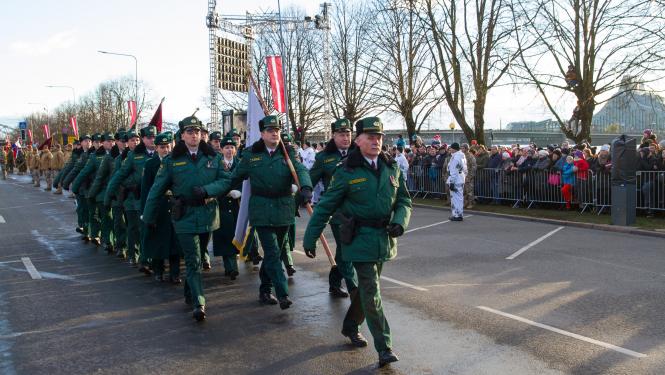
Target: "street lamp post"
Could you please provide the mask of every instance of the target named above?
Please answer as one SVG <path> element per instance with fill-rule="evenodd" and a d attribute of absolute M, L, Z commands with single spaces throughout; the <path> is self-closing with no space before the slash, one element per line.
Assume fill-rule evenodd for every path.
<path fill-rule="evenodd" d="M 454 144 L 455 140 L 455 123 L 453 122 L 452 121 L 449 125 L 449 127 L 452 131 L 453 141 Z"/>
<path fill-rule="evenodd" d="M 122 53 L 120 53 L 105 51 L 98 50 L 98 52 L 104 54 L 121 56 L 130 57 L 134 59 L 135 63 L 135 96 L 134 98 L 138 107 L 138 68 L 137 70 L 138 64 L 137 59 L 134 55 Z"/>

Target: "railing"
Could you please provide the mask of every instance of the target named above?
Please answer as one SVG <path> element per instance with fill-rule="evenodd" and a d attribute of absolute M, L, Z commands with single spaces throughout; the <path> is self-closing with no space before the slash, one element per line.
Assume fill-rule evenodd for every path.
<path fill-rule="evenodd" d="M 480 202 L 487 203 L 507 202 L 515 207 L 523 205 L 529 208 L 535 205 L 562 205 L 566 204 L 562 191 L 563 184 L 560 172 L 551 170 L 507 171 L 500 169 L 478 169 L 474 179 L 474 195 Z M 611 187 L 610 174 L 605 172 L 595 173 L 590 171 L 576 174 L 572 203 L 578 204 L 582 212 L 592 210 L 600 214 L 611 207 Z M 445 171 L 435 166 L 411 166 L 408 174 L 407 185 L 412 196 L 421 198 L 432 197 L 448 197 Z M 639 171 L 637 175 L 637 209 L 652 211 L 657 210 L 665 211 L 665 171 Z"/>

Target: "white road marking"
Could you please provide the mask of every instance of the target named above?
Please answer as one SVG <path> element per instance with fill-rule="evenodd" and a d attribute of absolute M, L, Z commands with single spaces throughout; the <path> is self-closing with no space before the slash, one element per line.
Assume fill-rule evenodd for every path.
<path fill-rule="evenodd" d="M 31 261 L 29 257 L 22 257 L 21 260 L 23 263 L 26 269 L 32 278 L 33 279 L 42 279 L 41 275 L 37 270 Z"/>
<path fill-rule="evenodd" d="M 447 223 L 451 221 L 450 220 L 446 220 L 446 221 L 439 222 L 416 228 L 410 229 L 404 232 L 404 234 L 406 234 L 423 229 L 424 229 Z M 464 218 L 471 217 L 474 215 L 465 215 Z"/>
<path fill-rule="evenodd" d="M 561 226 L 557 228 L 544 235 L 525 246 L 520 249 L 511 255 L 505 258 L 506 259 L 508 260 L 512 260 L 532 247 L 536 245 L 564 228 L 565 227 Z"/>
<path fill-rule="evenodd" d="M 621 347 L 601 341 L 570 332 L 544 324 L 536 322 L 514 315 L 483 306 L 475 306 L 479 309 L 511 319 L 534 326 L 570 337 L 606 348 L 612 350 L 637 358 L 643 358 L 648 356 L 642 353 L 637 352 Z"/>
<path fill-rule="evenodd" d="M 409 288 L 420 291 L 428 291 L 428 289 L 411 284 L 387 277 L 382 275 L 381 279 Z"/>
<path fill-rule="evenodd" d="M 1 214 L 0 216 L 0 223 L 6 223 L 6 222 L 3 216 Z"/>

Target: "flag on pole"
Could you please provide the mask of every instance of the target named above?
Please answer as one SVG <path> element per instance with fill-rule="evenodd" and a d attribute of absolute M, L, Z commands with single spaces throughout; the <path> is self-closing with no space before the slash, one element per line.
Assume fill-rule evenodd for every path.
<path fill-rule="evenodd" d="M 266 59 L 270 81 L 273 105 L 274 109 L 281 113 L 285 113 L 286 111 L 285 90 L 281 56 L 268 56 Z"/>
<path fill-rule="evenodd" d="M 131 100 L 127 102 L 128 104 L 128 109 L 130 116 L 130 129 L 135 125 L 137 118 L 137 110 L 136 101 Z"/>
<path fill-rule="evenodd" d="M 73 130 L 73 132 L 76 138 L 79 138 L 79 133 L 78 129 L 77 120 L 76 116 L 72 116 L 70 119 L 70 124 Z"/>
<path fill-rule="evenodd" d="M 249 227 L 249 201 L 251 197 L 251 193 L 250 180 L 243 180 L 241 201 L 234 236 L 232 243 L 241 253 L 245 246 Z M 264 112 L 253 86 L 250 84 L 247 117 L 246 147 L 249 147 L 261 138 L 258 123 L 264 116 Z"/>
<path fill-rule="evenodd" d="M 157 133 L 162 132 L 162 105 L 165 98 L 162 98 L 162 99 L 158 107 L 151 120 L 150 121 L 149 126 L 151 125 L 156 127 L 157 129 Z"/>
<path fill-rule="evenodd" d="M 50 130 L 48 124 L 44 124 L 43 127 L 45 139 L 51 138 L 50 137 Z"/>
<path fill-rule="evenodd" d="M 29 141 L 29 144 L 32 145 L 33 145 L 33 137 L 32 130 L 28 129 L 27 128 L 27 133 Z"/>

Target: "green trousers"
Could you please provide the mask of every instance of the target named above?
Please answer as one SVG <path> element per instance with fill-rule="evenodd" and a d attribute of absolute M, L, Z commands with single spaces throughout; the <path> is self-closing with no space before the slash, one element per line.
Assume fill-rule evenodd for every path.
<path fill-rule="evenodd" d="M 169 256 L 169 275 L 172 279 L 180 276 L 180 254 L 174 254 Z M 151 262 L 152 269 L 157 276 L 163 276 L 165 270 L 164 259 L 158 258 L 153 258 Z"/>
<path fill-rule="evenodd" d="M 113 227 L 113 236 L 114 242 L 113 244 L 115 249 L 123 253 L 126 253 L 127 239 L 127 232 L 123 206 L 116 206 L 112 207 Z"/>
<path fill-rule="evenodd" d="M 331 269 L 329 276 L 329 287 L 341 287 L 341 281 L 344 279 L 348 290 L 350 291 L 358 287 L 358 281 L 356 273 L 351 262 L 344 261 L 342 255 L 340 232 L 340 228 L 339 224 L 330 224 L 331 228 L 336 244 L 335 255 L 335 259 L 337 266 L 336 270 Z"/>
<path fill-rule="evenodd" d="M 88 214 L 88 236 L 92 238 L 101 238 L 101 226 L 100 213 L 98 207 L 94 198 L 87 198 Z"/>
<path fill-rule="evenodd" d="M 231 255 L 229 256 L 222 256 L 223 263 L 225 271 L 227 274 L 233 271 L 238 271 L 238 268 L 237 255 Z"/>
<path fill-rule="evenodd" d="M 358 332 L 359 326 L 366 320 L 370 331 L 373 337 L 374 345 L 375 349 L 379 352 L 392 348 L 392 344 L 390 328 L 384 314 L 380 292 L 380 285 L 379 280 L 382 269 L 383 263 L 377 262 L 352 262 L 358 277 L 358 288 L 350 291 L 351 299 L 351 304 L 344 319 L 343 328 L 342 333 L 353 333 Z"/>
<path fill-rule="evenodd" d="M 113 219 L 112 212 L 110 207 L 105 207 L 103 202 L 96 202 L 97 210 L 99 214 L 101 221 L 101 240 L 102 244 L 109 245 L 113 245 Z"/>
<path fill-rule="evenodd" d="M 76 195 L 76 201 L 77 205 L 76 209 L 78 225 L 81 228 L 83 228 L 84 235 L 88 235 L 89 231 L 88 224 L 89 220 L 88 215 L 88 200 L 80 195 Z"/>
<path fill-rule="evenodd" d="M 280 258 L 284 266 L 292 266 L 294 265 L 293 261 L 292 252 L 295 245 L 295 224 L 289 226 L 288 229 L 287 237 L 284 241 L 281 248 L 281 253 Z"/>
<path fill-rule="evenodd" d="M 261 280 L 260 291 L 264 293 L 271 292 L 274 285 L 275 295 L 279 298 L 288 296 L 288 286 L 287 281 L 280 259 L 281 251 L 288 236 L 287 233 L 290 226 L 269 227 L 263 226 L 261 227 L 256 227 L 257 234 L 264 252 L 264 258 L 261 264 L 259 275 Z"/>
<path fill-rule="evenodd" d="M 186 300 L 190 298 L 195 306 L 205 306 L 205 299 L 203 291 L 202 264 L 202 257 L 203 249 L 207 248 L 210 237 L 210 233 L 197 234 L 181 233 L 176 236 L 184 254 L 186 270 L 186 276 L 184 284 L 184 292 Z"/>
<path fill-rule="evenodd" d="M 126 210 L 125 213 L 127 221 L 127 237 L 128 253 L 129 259 L 134 261 L 134 262 L 138 263 L 140 254 L 140 228 L 141 224 L 138 210 Z"/>
<path fill-rule="evenodd" d="M 256 228 L 251 226 L 246 242 L 245 246 L 243 249 L 243 256 L 248 258 L 248 259 L 252 260 L 259 255 L 258 248 L 258 241 L 256 233 Z"/>

